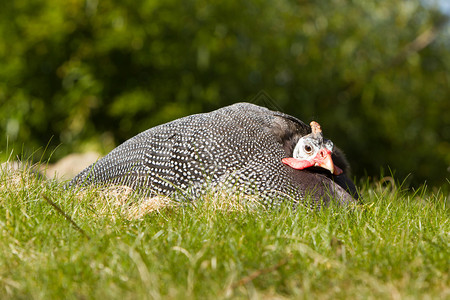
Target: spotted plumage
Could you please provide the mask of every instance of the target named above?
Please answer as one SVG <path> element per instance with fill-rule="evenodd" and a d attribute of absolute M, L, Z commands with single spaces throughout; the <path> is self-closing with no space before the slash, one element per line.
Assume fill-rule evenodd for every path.
<path fill-rule="evenodd" d="M 97 162 L 84 170 L 70 182 L 68 186 L 84 186 L 92 184 L 114 184 L 128 186 L 146 195 L 166 195 L 182 198 L 194 199 L 207 190 L 219 187 L 242 193 L 260 196 L 265 205 L 276 204 L 286 200 L 291 201 L 294 205 L 305 200 L 305 194 L 312 194 L 313 207 L 334 199 L 342 204 L 356 201 L 348 192 L 355 194 L 354 186 L 345 175 L 347 168 L 345 158 L 338 152 L 334 153 L 345 174 L 335 176 L 316 170 L 295 170 L 281 163 L 283 158 L 292 156 L 294 147 L 301 137 L 311 133 L 310 127 L 294 117 L 249 103 L 238 103 L 208 113 L 192 115 L 149 129 L 126 141 Z"/>

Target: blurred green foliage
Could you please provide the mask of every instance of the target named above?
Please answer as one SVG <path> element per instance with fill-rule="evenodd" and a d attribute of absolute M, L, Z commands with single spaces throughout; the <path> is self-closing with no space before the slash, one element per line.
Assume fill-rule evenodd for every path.
<path fill-rule="evenodd" d="M 254 95 L 263 89 L 274 99 L 270 107 L 290 113 L 307 122 L 315 119 L 321 123 L 326 135 L 346 152 L 356 175 L 379 174 L 381 168 L 396 170 L 396 175 L 401 178 L 409 175 L 413 183 L 443 184 L 449 176 L 450 156 L 450 36 L 445 17 L 438 10 L 423 6 L 419 0 L 336 0 L 300 1 L 282 0 L 227 1 L 87 0 L 21 0 L 2 2 L 0 13 L 0 126 L 4 158 L 12 148 L 26 152 L 35 151 L 35 157 L 39 157 L 49 142 L 49 149 L 42 156 L 57 159 L 68 153 L 94 149 L 106 152 L 121 142 L 148 128 L 189 114 L 208 111 L 239 101 L 252 101 Z"/>

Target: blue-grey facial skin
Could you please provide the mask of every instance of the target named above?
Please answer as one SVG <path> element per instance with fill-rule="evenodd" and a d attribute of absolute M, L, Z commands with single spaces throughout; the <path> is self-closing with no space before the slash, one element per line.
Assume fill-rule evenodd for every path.
<path fill-rule="evenodd" d="M 332 152 L 334 147 L 334 145 L 332 141 L 327 139 L 324 139 L 324 144 L 325 148 Z"/>

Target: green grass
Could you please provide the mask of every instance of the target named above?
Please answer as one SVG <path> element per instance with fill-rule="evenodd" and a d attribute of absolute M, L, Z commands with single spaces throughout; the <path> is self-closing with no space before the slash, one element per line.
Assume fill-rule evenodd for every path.
<path fill-rule="evenodd" d="M 210 195 L 192 205 L 179 206 L 167 205 L 144 214 L 137 211 L 148 207 L 140 207 L 134 198 L 97 190 L 74 193 L 63 189 L 61 184 L 34 179 L 21 173 L 17 174 L 3 172 L 0 177 L 0 294 L 2 299 L 152 299 L 291 298 L 356 299 L 450 298 L 450 229 L 448 185 L 439 191 L 427 191 L 426 187 L 416 191 L 406 190 L 390 185 L 364 183 L 362 189 L 365 204 L 360 207 L 341 208 L 333 207 L 314 212 L 301 209 L 294 211 L 287 205 L 278 209 L 266 209 L 243 198 Z M 56 204 L 69 218 L 67 218 L 50 203 Z M 75 228 L 71 220 L 81 229 Z"/>

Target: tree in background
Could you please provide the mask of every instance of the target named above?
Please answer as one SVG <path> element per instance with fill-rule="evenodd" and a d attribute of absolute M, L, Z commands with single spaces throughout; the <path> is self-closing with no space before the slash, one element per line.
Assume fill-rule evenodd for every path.
<path fill-rule="evenodd" d="M 413 183 L 427 182 L 438 185 L 445 182 L 450 164 L 450 57 L 447 20 L 438 10 L 423 6 L 420 0 L 379 1 L 375 0 L 354 1 L 334 0 L 311 1 L 267 0 L 214 2 L 210 1 L 164 1 L 68 0 L 5 1 L 0 12 L 0 123 L 2 143 L 19 152 L 23 148 L 37 151 L 35 157 L 39 157 L 50 140 L 50 149 L 42 155 L 56 159 L 68 153 L 93 149 L 107 152 L 119 143 L 148 128 L 190 114 L 210 110 L 239 101 L 251 101 L 259 91 L 264 90 L 274 99 L 273 107 L 287 112 L 307 122 L 315 119 L 321 123 L 327 135 L 346 152 L 357 175 L 378 175 L 381 167 L 396 169 L 396 175 L 403 178 L 409 174 Z M 4 157 L 9 155 L 5 146 Z"/>

